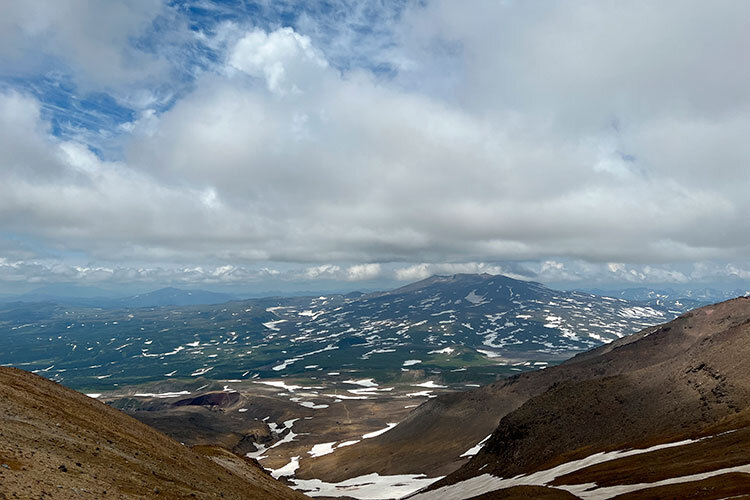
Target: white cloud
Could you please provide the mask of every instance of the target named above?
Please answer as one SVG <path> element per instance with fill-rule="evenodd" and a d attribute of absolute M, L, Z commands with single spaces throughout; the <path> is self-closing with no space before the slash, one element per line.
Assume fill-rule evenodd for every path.
<path fill-rule="evenodd" d="M 732 264 L 728 264 L 726 267 L 727 275 L 735 277 L 745 280 L 750 279 L 750 269 Z"/>
<path fill-rule="evenodd" d="M 167 69 L 166 61 L 157 56 L 135 48 L 132 42 L 147 31 L 151 22 L 159 15 L 170 15 L 162 0 L 65 0 L 37 0 L 33 2 L 4 2 L 0 22 L 0 59 L 4 72 L 13 71 L 16 75 L 49 70 L 50 59 L 61 61 L 63 67 L 80 77 L 79 83 L 86 86 L 92 83 L 96 85 L 118 86 L 130 81 L 147 78 Z"/>
<path fill-rule="evenodd" d="M 84 247 L 89 257 L 113 259 L 151 256 L 157 259 L 181 259 L 185 256 L 175 243 L 192 239 L 195 246 L 187 253 L 197 256 L 205 253 L 204 242 L 226 238 L 225 243 L 236 239 L 236 234 L 248 224 L 235 208 L 226 208 L 206 190 L 182 186 L 169 186 L 142 172 L 135 171 L 126 164 L 102 161 L 81 144 L 59 141 L 48 135 L 47 126 L 39 117 L 39 104 L 32 98 L 14 93 L 0 94 L 0 145 L 5 163 L 1 174 L 0 197 L 1 230 L 53 242 L 61 249 L 71 251 Z M 244 252 L 249 258 L 262 259 L 261 251 L 251 249 Z"/>
<path fill-rule="evenodd" d="M 626 126 L 629 119 L 640 120 L 657 115 L 688 117 L 695 114 L 715 116 L 734 111 L 738 99 L 747 95 L 750 70 L 737 67 L 750 37 L 742 22 L 750 7 L 742 2 L 725 2 L 720 5 L 707 4 L 698 0 L 665 0 L 656 6 L 647 0 L 636 0 L 624 4 L 616 0 L 565 2 L 550 5 L 531 2 L 502 2 L 478 0 L 471 9 L 450 0 L 436 0 L 412 9 L 402 26 L 401 39 L 413 58 L 420 60 L 420 71 L 437 71 L 430 63 L 444 61 L 439 56 L 446 46 L 459 58 L 463 74 L 455 89 L 465 104 L 491 114 L 506 113 L 511 110 L 565 120 L 564 126 L 574 133 L 598 128 L 617 118 Z"/>
<path fill-rule="evenodd" d="M 305 86 L 322 74 L 321 70 L 328 66 L 327 62 L 312 45 L 310 38 L 300 34 L 289 28 L 282 28 L 270 33 L 257 29 L 248 33 L 237 42 L 231 50 L 228 59 L 229 65 L 252 76 L 264 78 L 267 86 L 271 92 L 282 95 L 289 92 L 301 92 Z"/>
<path fill-rule="evenodd" d="M 216 268 L 144 268 L 92 265 L 70 265 L 53 261 L 7 261 L 0 261 L 0 279 L 4 284 L 13 283 L 79 283 L 92 285 L 101 284 L 117 284 L 122 282 L 163 284 L 170 283 L 198 284 L 203 283 L 217 283 L 222 284 L 239 282 L 246 283 L 268 276 L 266 272 L 242 269 L 234 273 L 227 273 L 226 269 Z"/>
<path fill-rule="evenodd" d="M 292 262 L 306 279 L 364 280 L 393 275 L 400 280 L 420 279 L 434 273 L 505 272 L 560 281 L 577 281 L 593 275 L 640 282 L 659 280 L 677 282 L 694 276 L 665 263 L 742 260 L 750 248 L 750 233 L 740 231 L 750 207 L 746 166 L 750 156 L 750 71 L 741 63 L 750 36 L 744 28 L 745 3 L 710 5 L 700 2 L 581 2 L 542 7 L 530 2 L 481 2 L 471 10 L 455 2 L 437 1 L 412 6 L 404 17 L 393 16 L 395 36 L 383 55 L 400 70 L 392 80 L 368 69 L 342 69 L 333 63 L 345 59 L 346 32 L 318 48 L 314 41 L 327 26 L 322 20 L 303 20 L 310 34 L 288 28 L 265 30 L 225 24 L 208 40 L 225 66 L 198 75 L 193 88 L 161 115 L 150 109 L 149 98 L 140 99 L 146 111 L 121 129 L 130 137 L 122 161 L 103 161 L 80 143 L 55 139 L 36 99 L 13 92 L 0 93 L 0 231 L 17 233 L 63 252 L 81 252 L 94 261 L 127 259 L 157 263 L 232 263 L 220 276 L 232 276 L 246 263 Z M 52 25 L 50 15 L 15 6 L 8 14 L 0 58 L 19 58 L 12 40 L 23 37 L 27 51 L 48 34 L 43 50 L 76 66 L 93 83 L 95 68 L 117 80 L 137 78 L 161 59 L 122 49 L 163 7 L 147 2 L 116 19 L 124 3 L 97 4 L 92 12 L 107 11 L 102 26 L 72 16 L 86 4 L 73 2 L 59 8 L 59 25 Z M 535 261 L 522 269 L 490 264 L 503 261 Z"/>
<path fill-rule="evenodd" d="M 395 272 L 396 279 L 403 281 L 415 281 L 427 278 L 432 275 L 428 264 L 417 264 L 403 268 L 397 269 Z"/>
<path fill-rule="evenodd" d="M 324 265 L 309 267 L 304 272 L 304 276 L 308 279 L 312 280 L 322 278 L 334 279 L 338 276 L 341 270 L 340 266 L 329 264 L 324 264 Z"/>
<path fill-rule="evenodd" d="M 421 263 L 395 269 L 394 274 L 396 279 L 400 281 L 415 281 L 427 278 L 436 274 L 444 275 L 461 274 L 479 274 L 483 273 L 494 274 L 502 274 L 519 279 L 528 279 L 528 277 L 517 274 L 500 266 L 473 262 L 465 263 Z"/>
<path fill-rule="evenodd" d="M 350 281 L 361 281 L 374 279 L 380 276 L 382 271 L 381 269 L 381 265 L 377 263 L 372 263 L 370 264 L 359 264 L 350 266 L 347 270 L 347 279 Z"/>
<path fill-rule="evenodd" d="M 746 203 L 742 197 L 725 198 L 722 185 L 694 182 L 664 165 L 654 165 L 642 149 L 630 150 L 622 144 L 623 134 L 609 128 L 580 130 L 578 138 L 532 113 L 527 116 L 482 116 L 467 108 L 383 83 L 362 72 L 343 74 L 319 62 L 319 56 L 307 39 L 286 28 L 269 33 L 253 31 L 231 50 L 249 58 L 240 66 L 265 77 L 273 89 L 278 82 L 264 67 L 296 68 L 314 60 L 314 76 L 286 81 L 307 83 L 304 92 L 287 92 L 270 99 L 264 90 L 234 75 L 207 77 L 199 81 L 198 88 L 161 117 L 157 134 L 133 144 L 130 153 L 133 163 L 165 177 L 196 185 L 211 184 L 226 203 L 243 204 L 259 219 L 253 226 L 268 243 L 286 239 L 284 248 L 266 248 L 269 257 L 282 260 L 306 260 L 312 255 L 321 260 L 451 260 L 544 258 L 549 256 L 632 261 L 717 257 L 746 248 L 750 239 L 737 235 L 734 249 L 707 249 L 715 235 L 691 230 L 697 222 L 730 218 Z"/>

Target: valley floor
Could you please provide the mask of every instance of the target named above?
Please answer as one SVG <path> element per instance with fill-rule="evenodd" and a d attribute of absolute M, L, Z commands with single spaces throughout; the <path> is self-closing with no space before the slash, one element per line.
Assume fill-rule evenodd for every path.
<path fill-rule="evenodd" d="M 154 385 L 90 395 L 127 412 L 134 417 L 187 445 L 219 445 L 256 460 L 274 477 L 311 496 L 374 499 L 399 498 L 422 489 L 443 476 L 432 473 L 429 477 L 423 473 L 386 475 L 370 474 L 341 481 L 312 465 L 323 457 L 329 458 L 343 448 L 352 447 L 390 431 L 419 405 L 441 394 L 474 388 L 477 384 L 444 385 L 434 380 L 419 379 L 387 385 L 377 383 L 373 378 L 357 378 L 334 372 L 323 380 L 298 379 L 206 381 L 198 387 L 180 386 L 178 381 L 170 381 L 170 386 Z M 456 468 L 479 450 L 477 443 L 468 443 L 464 460 L 454 464 L 451 469 Z"/>

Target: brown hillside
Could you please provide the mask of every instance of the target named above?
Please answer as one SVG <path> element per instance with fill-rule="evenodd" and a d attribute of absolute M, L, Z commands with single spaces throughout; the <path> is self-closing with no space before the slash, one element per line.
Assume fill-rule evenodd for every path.
<path fill-rule="evenodd" d="M 689 326 L 687 335 L 662 335 L 691 320 L 692 312 L 662 327 L 650 327 L 638 333 L 579 355 L 561 365 L 538 371 L 524 373 L 472 391 L 442 395 L 421 405 L 396 427 L 384 435 L 312 461 L 303 462 L 296 476 L 300 478 L 318 478 L 333 482 L 374 472 L 385 474 L 426 473 L 429 477 L 450 474 L 468 461 L 461 455 L 494 431 L 502 418 L 517 409 L 532 397 L 540 395 L 557 384 L 598 379 L 626 374 L 646 366 L 654 366 L 670 360 L 675 354 L 689 348 L 695 341 L 699 326 Z M 737 299 L 731 303 L 742 304 L 750 318 L 750 299 Z M 713 330 L 724 328 L 719 324 L 704 327 Z M 628 345 L 641 341 L 638 348 L 629 350 Z"/>
<path fill-rule="evenodd" d="M 276 481 L 250 462 L 230 453 L 214 449 L 192 450 L 113 408 L 41 377 L 17 369 L 0 367 L 0 498 L 125 498 L 272 499 L 300 499 L 307 498 Z"/>
<path fill-rule="evenodd" d="M 575 456 L 566 452 L 580 449 L 583 456 L 593 452 L 667 442 L 699 435 L 722 420 L 737 414 L 750 406 L 750 299 L 741 298 L 696 310 L 635 341 L 628 342 L 595 359 L 572 364 L 577 367 L 604 359 L 620 362 L 624 359 L 633 360 L 632 368 L 615 375 L 586 380 L 564 380 L 505 417 L 485 447 L 466 469 L 492 462 L 484 471 L 505 477 L 540 469 Z M 658 352 L 666 358 L 653 362 L 652 352 Z"/>
<path fill-rule="evenodd" d="M 624 498 L 723 498 L 750 493 L 750 333 L 750 299 L 740 298 L 695 310 L 662 326 L 622 340 L 549 370 L 548 374 L 567 375 L 502 418 L 487 444 L 470 462 L 451 475 L 429 487 L 431 491 L 415 496 L 420 499 L 469 498 L 460 493 L 472 479 L 475 485 L 488 478 L 507 478 L 570 491 L 588 498 L 609 498 L 622 494 Z M 605 460 L 588 465 L 572 465 L 577 461 L 620 450 Z M 487 482 L 479 489 L 499 495 L 509 492 L 497 483 Z M 541 480 L 524 479 L 547 474 L 556 468 L 565 471 Z M 594 370 L 599 376 L 580 376 Z M 632 455 L 622 454 L 622 450 L 633 450 Z"/>

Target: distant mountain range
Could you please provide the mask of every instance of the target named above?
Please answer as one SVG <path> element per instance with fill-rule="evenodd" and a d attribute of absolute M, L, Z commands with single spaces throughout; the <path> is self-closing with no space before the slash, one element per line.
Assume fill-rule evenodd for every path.
<path fill-rule="evenodd" d="M 403 376 L 407 371 L 418 370 L 439 376 L 446 382 L 487 382 L 518 372 L 560 362 L 574 354 L 617 339 L 648 326 L 669 320 L 690 308 L 679 300 L 660 299 L 658 303 L 646 303 L 579 292 L 554 291 L 538 283 L 515 280 L 504 276 L 459 274 L 450 276 L 435 276 L 388 292 L 304 297 L 281 297 L 224 302 L 225 297 L 214 293 L 165 289 L 149 294 L 111 300 L 119 307 L 105 308 L 69 304 L 16 302 L 0 304 L 0 328 L 9 333 L 0 338 L 0 363 L 26 367 L 74 387 L 92 388 L 157 380 L 166 376 L 188 378 L 202 374 L 218 379 L 263 378 L 286 376 L 320 377 L 331 371 L 351 370 L 363 376 L 387 380 Z M 209 306 L 204 302 L 223 302 Z"/>
<path fill-rule="evenodd" d="M 90 287 L 81 287 L 66 285 L 42 287 L 20 295 L 6 295 L 0 298 L 0 302 L 17 302 L 28 303 L 49 302 L 63 305 L 108 308 L 107 309 L 174 306 L 207 305 L 222 303 L 238 299 L 234 295 L 201 290 L 185 290 L 172 287 L 167 287 L 150 292 L 123 297 L 112 291 Z"/>
<path fill-rule="evenodd" d="M 295 297 L 316 296 L 321 293 L 313 291 L 286 293 L 282 291 L 267 291 L 263 293 L 229 293 L 195 289 L 184 289 L 169 286 L 148 292 L 131 294 L 96 287 L 65 284 L 43 286 L 22 294 L 0 293 L 0 302 L 23 302 L 27 303 L 48 302 L 64 305 L 109 308 L 125 308 L 202 305 L 211 305 L 236 300 L 243 300 L 253 297 Z M 594 288 L 574 290 L 581 293 L 623 299 L 661 307 L 667 304 L 675 304 L 684 309 L 718 302 L 750 294 L 750 289 L 740 288 L 729 290 L 708 287 L 679 289 L 663 288 L 635 287 L 636 288 L 613 289 Z M 350 298 L 366 295 L 374 296 L 384 292 L 364 292 L 356 291 L 347 293 L 325 293 L 329 295 L 345 295 Z M 398 290 L 407 290 L 414 287 L 418 287 L 437 277 L 403 287 Z"/>
<path fill-rule="evenodd" d="M 746 288 L 737 288 L 729 290 L 725 290 L 714 288 L 659 289 L 644 287 L 638 287 L 636 288 L 628 288 L 620 290 L 590 289 L 585 291 L 594 294 L 650 303 L 657 303 L 660 301 L 679 301 L 687 305 L 699 306 L 723 301 L 734 298 L 750 295 L 750 290 Z"/>
<path fill-rule="evenodd" d="M 218 435 L 258 454 L 295 439 L 294 417 L 277 424 L 288 406 L 316 408 L 299 402 L 333 386 L 326 377 L 335 366 L 347 374 L 335 383 L 362 387 L 324 395 L 346 409 L 346 399 L 397 389 L 379 386 L 373 379 L 412 380 L 411 370 L 422 370 L 432 378 L 418 387 L 448 389 L 454 374 L 500 366 L 519 371 L 511 376 L 471 391 L 437 394 L 382 429 L 332 449 L 334 442 L 316 443 L 301 459 L 301 451 L 274 473 L 311 494 L 338 493 L 382 480 L 435 482 L 409 498 L 416 500 L 484 500 L 522 498 L 742 498 L 750 489 L 750 298 L 742 297 L 681 313 L 674 319 L 627 333 L 657 318 L 678 315 L 681 299 L 660 298 L 651 304 L 576 292 L 556 292 L 541 285 L 493 275 L 436 276 L 392 291 L 348 296 L 261 299 L 216 305 L 105 310 L 46 304 L 16 303 L 0 308 L 0 327 L 8 331 L 0 346 L 2 356 L 35 359 L 21 364 L 51 378 L 88 386 L 96 379 L 117 386 L 153 379 L 152 389 L 166 391 L 178 375 L 192 386 L 189 392 L 122 396 L 123 405 L 156 405 L 152 416 L 144 406 L 144 421 L 181 414 L 194 420 L 171 431 Z M 225 449 L 200 446 L 191 450 L 93 400 L 19 370 L 0 367 L 0 413 L 12 415 L 0 435 L 0 449 L 13 450 L 0 457 L 12 489 L 39 494 L 56 484 L 98 492 L 111 484 L 114 493 L 127 478 L 137 478 L 129 493 L 147 497 L 179 484 L 180 492 L 244 498 L 302 498 Z M 262 384 L 280 388 L 281 408 L 269 407 L 269 397 L 237 393 L 223 383 L 254 385 L 253 377 L 291 377 Z M 507 363 L 511 356 L 568 356 L 578 354 L 560 363 Z M 16 443 L 33 442 L 35 454 L 23 453 Z M 161 395 L 184 395 L 178 401 L 157 404 Z M 337 429 L 348 410 L 324 431 Z M 135 397 L 154 397 L 157 403 L 133 401 Z M 402 409 L 409 393 L 395 400 Z"/>
<path fill-rule="evenodd" d="M 136 295 L 122 299 L 117 302 L 117 307 L 135 308 L 161 306 L 180 306 L 220 304 L 236 299 L 232 295 L 201 290 L 183 290 L 172 287 L 157 290 L 153 292 Z"/>

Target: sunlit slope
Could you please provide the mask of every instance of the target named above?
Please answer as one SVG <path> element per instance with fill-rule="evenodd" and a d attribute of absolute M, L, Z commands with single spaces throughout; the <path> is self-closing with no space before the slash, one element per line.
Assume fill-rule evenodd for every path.
<path fill-rule="evenodd" d="M 222 450 L 213 448 L 194 451 L 113 408 L 38 376 L 13 368 L 0 368 L 0 413 L 2 417 L 0 433 L 0 493 L 2 498 L 75 498 L 81 495 L 90 498 L 174 498 L 301 499 L 306 497 L 277 482 L 252 463 Z"/>

